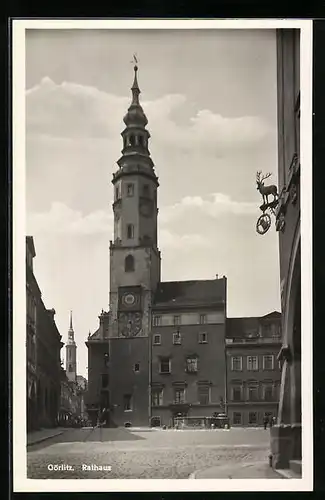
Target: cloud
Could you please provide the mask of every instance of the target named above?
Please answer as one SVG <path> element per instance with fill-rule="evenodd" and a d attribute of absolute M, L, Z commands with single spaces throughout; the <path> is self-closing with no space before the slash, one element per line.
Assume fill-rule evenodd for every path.
<path fill-rule="evenodd" d="M 40 213 L 33 213 L 29 214 L 28 219 L 29 231 L 32 233 L 68 233 L 76 235 L 87 235 L 104 233 L 113 236 L 113 213 L 103 210 L 97 210 L 84 215 L 81 211 L 73 210 L 65 204 L 60 202 L 53 202 L 49 211 Z M 230 196 L 222 193 L 214 193 L 204 198 L 197 196 L 187 196 L 181 199 L 181 201 L 171 206 L 161 207 L 159 214 L 159 221 L 162 225 L 167 224 L 177 219 L 188 220 L 193 211 L 201 215 L 216 218 L 223 215 L 249 215 L 256 214 L 257 207 L 256 203 L 250 202 L 240 202 L 232 200 Z M 197 247 L 203 245 L 207 245 L 207 240 L 200 235 L 192 233 L 188 235 L 173 234 L 169 231 L 163 228 L 160 233 L 160 238 L 163 245 L 167 246 L 171 246 L 179 248 L 188 243 Z"/>
<path fill-rule="evenodd" d="M 211 246 L 211 241 L 205 237 L 201 235 L 196 233 L 180 235 L 180 234 L 170 232 L 169 230 L 163 229 L 159 231 L 159 246 L 162 250 L 169 249 L 189 250 L 201 248 L 206 248 Z"/>
<path fill-rule="evenodd" d="M 122 97 L 106 93 L 94 87 L 89 87 L 69 82 L 57 84 L 47 77 L 36 86 L 26 91 L 26 119 L 27 133 L 62 138 L 77 138 L 90 139 L 101 138 L 119 140 L 119 134 L 123 127 L 122 120 L 130 103 L 130 97 Z M 233 150 L 259 144 L 270 136 L 272 129 L 262 118 L 254 116 L 232 117 L 224 117 L 207 109 L 194 111 L 192 116 L 181 122 L 175 118 L 175 114 L 187 116 L 189 103 L 185 95 L 177 94 L 170 94 L 147 102 L 143 101 L 142 105 L 149 119 L 149 127 L 152 134 L 155 138 L 155 149 L 170 147 L 198 153 L 209 150 L 220 154 L 225 150 Z"/>
<path fill-rule="evenodd" d="M 29 234 L 41 234 L 81 236 L 105 234 L 108 238 L 113 238 L 113 216 L 107 212 L 100 210 L 84 215 L 80 211 L 74 210 L 63 203 L 59 202 L 53 202 L 49 211 L 41 213 L 33 213 L 28 216 L 28 230 Z M 206 237 L 196 233 L 184 234 L 174 233 L 163 227 L 159 232 L 159 243 L 162 249 L 182 249 L 206 247 L 210 245 L 210 241 Z"/>
<path fill-rule="evenodd" d="M 159 215 L 161 222 L 166 223 L 177 218 L 188 216 L 190 212 L 194 210 L 204 215 L 207 215 L 215 218 L 225 214 L 242 215 L 249 215 L 256 214 L 257 204 L 253 202 L 241 202 L 233 200 L 228 195 L 221 193 L 214 193 L 204 198 L 197 196 L 186 196 L 179 202 L 174 205 L 167 207 L 161 207 Z"/>
<path fill-rule="evenodd" d="M 72 209 L 63 203 L 59 202 L 53 202 L 49 211 L 41 213 L 31 213 L 28 218 L 28 232 L 32 234 L 42 233 L 59 234 L 84 235 L 105 234 L 110 235 L 113 229 L 112 225 L 113 217 L 110 213 L 100 210 L 84 215 L 80 212 Z"/>

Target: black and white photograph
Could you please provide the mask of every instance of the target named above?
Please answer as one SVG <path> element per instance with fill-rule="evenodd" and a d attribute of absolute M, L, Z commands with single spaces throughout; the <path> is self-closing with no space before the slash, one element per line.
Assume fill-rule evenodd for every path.
<path fill-rule="evenodd" d="M 14 405 L 14 487 L 16 491 L 104 491 L 189 490 L 311 490 L 313 470 L 312 456 L 311 185 L 311 21 L 184 21 L 66 21 L 16 20 L 13 29 L 13 129 L 14 276 L 13 377 Z"/>

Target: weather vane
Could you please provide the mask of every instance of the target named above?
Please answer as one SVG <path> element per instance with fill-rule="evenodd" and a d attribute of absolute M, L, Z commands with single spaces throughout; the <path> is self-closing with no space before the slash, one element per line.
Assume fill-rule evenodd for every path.
<path fill-rule="evenodd" d="M 136 66 L 138 65 L 138 61 L 136 53 L 135 54 L 134 52 L 133 57 L 132 61 L 129 62 L 136 65 Z"/>

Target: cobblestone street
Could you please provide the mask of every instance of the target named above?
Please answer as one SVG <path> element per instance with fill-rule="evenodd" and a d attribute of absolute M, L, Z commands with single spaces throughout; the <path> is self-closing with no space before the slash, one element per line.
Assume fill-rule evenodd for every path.
<path fill-rule="evenodd" d="M 28 478 L 39 479 L 73 479 L 118 478 L 141 479 L 149 478 L 160 479 L 187 479 L 193 472 L 219 464 L 253 462 L 261 461 L 267 463 L 269 451 L 269 432 L 261 429 L 242 429 L 236 428 L 225 431 L 198 430 L 180 431 L 169 430 L 163 431 L 131 431 L 122 429 L 72 429 L 57 437 L 29 448 L 27 458 Z M 110 470 L 89 470 L 95 466 L 110 468 Z M 57 465 L 60 470 L 48 470 Z"/>

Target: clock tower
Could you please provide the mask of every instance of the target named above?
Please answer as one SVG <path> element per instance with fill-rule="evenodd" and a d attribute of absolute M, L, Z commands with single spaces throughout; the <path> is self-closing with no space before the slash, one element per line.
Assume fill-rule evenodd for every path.
<path fill-rule="evenodd" d="M 137 78 L 138 66 L 134 65 L 134 79 L 132 87 L 132 101 L 124 118 L 125 127 L 121 134 L 123 143 L 122 155 L 117 162 L 118 170 L 113 174 L 114 200 L 113 204 L 114 220 L 114 240 L 110 242 L 110 318 L 109 333 L 110 355 L 110 391 L 116 419 L 121 425 L 121 419 L 130 420 L 133 425 L 148 425 L 149 391 L 149 343 L 148 339 L 151 327 L 151 309 L 152 299 L 160 279 L 160 256 L 157 239 L 157 197 L 158 181 L 149 150 L 150 133 L 146 128 L 148 121 L 139 101 L 140 91 Z"/>
<path fill-rule="evenodd" d="M 72 311 L 70 311 L 70 324 L 68 332 L 68 341 L 66 345 L 66 372 L 68 380 L 75 382 L 77 374 L 77 359 L 76 352 L 77 348 L 74 337 L 74 331 L 72 321 Z"/>

